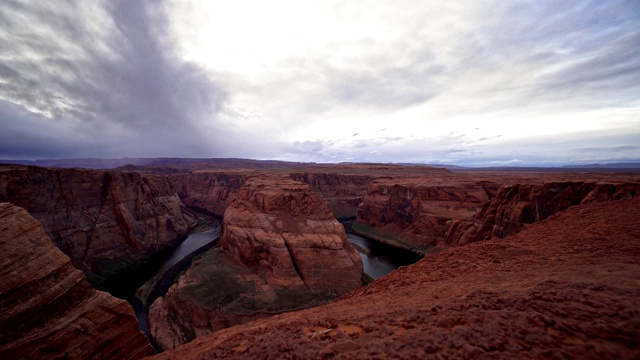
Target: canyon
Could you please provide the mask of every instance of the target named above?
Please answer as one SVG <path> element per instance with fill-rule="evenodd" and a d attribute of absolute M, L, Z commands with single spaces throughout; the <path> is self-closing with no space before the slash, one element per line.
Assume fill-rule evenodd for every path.
<path fill-rule="evenodd" d="M 217 330 L 284 312 L 321 304 L 347 292 L 360 288 L 363 283 L 363 272 L 360 257 L 348 241 L 343 226 L 334 219 L 330 210 L 311 190 L 308 185 L 282 176 L 262 176 L 248 178 L 224 213 L 220 247 L 209 250 L 193 263 L 164 296 L 154 301 L 149 310 L 150 334 L 160 349 L 171 348 Z"/>
<path fill-rule="evenodd" d="M 637 264 L 630 257 L 637 252 L 637 221 L 626 224 L 638 210 L 640 175 L 636 173 L 513 171 L 454 171 L 423 166 L 380 164 L 314 164 L 242 161 L 199 162 L 191 161 L 172 163 L 169 159 L 148 166 L 131 165 L 112 170 L 62 169 L 0 164 L 0 205 L 18 207 L 42 228 L 45 239 L 70 257 L 70 264 L 83 271 L 92 285 L 122 297 L 141 284 L 131 281 L 159 256 L 180 243 L 205 216 L 223 222 L 220 240 L 191 255 L 164 278 L 160 287 L 149 286 L 141 299 L 148 310 L 151 340 L 159 349 L 176 349 L 162 354 L 164 358 L 219 357 L 293 358 L 298 357 L 400 357 L 506 355 L 545 354 L 543 350 L 559 346 L 558 354 L 566 354 L 572 341 L 578 350 L 595 346 L 604 356 L 638 354 L 630 339 L 640 331 L 625 319 L 639 312 L 637 287 L 626 279 Z M 421 262 L 401 268 L 365 286 L 361 258 L 347 239 L 346 228 L 349 233 L 426 256 Z M 615 341 L 576 321 L 589 316 L 624 335 Z M 579 301 L 584 295 L 629 311 L 607 318 L 613 307 L 600 313 Z M 505 326 L 520 329 L 530 327 L 542 346 L 504 330 Z M 579 312 L 565 324 L 556 315 L 563 306 L 575 307 Z M 582 258 L 580 239 L 602 259 Z M 628 255 L 604 249 L 604 243 L 619 242 Z M 610 276 L 599 270 L 615 263 L 627 264 Z M 494 311 L 498 320 L 487 320 L 473 308 Z M 553 321 L 544 330 L 532 318 Z M 574 276 L 581 271 L 595 276 L 591 279 Z M 7 224 L 2 232 L 17 238 Z M 255 348 L 245 335 L 258 339 Z M 521 304 L 535 307 L 530 315 Z M 147 348 L 131 358 L 148 355 Z M 612 288 L 592 290 L 606 283 Z M 427 339 L 415 332 L 434 334 Z M 460 341 L 472 337 L 469 347 Z M 622 279 L 608 283 L 618 273 Z"/>
<path fill-rule="evenodd" d="M 54 246 L 38 221 L 25 210 L 5 202 L 0 204 L 0 275 L 2 279 L 0 286 L 0 357 L 4 359 L 31 358 L 97 359 L 102 358 L 136 359 L 154 353 L 145 336 L 139 330 L 133 311 L 125 301 L 113 297 L 107 293 L 94 290 L 86 280 L 82 272 L 72 266 L 69 258 Z"/>
<path fill-rule="evenodd" d="M 39 221 L 56 246 L 68 256 L 75 267 L 84 271 L 91 283 L 100 289 L 109 290 L 116 288 L 138 267 L 163 250 L 177 245 L 196 222 L 196 217 L 183 204 L 168 180 L 164 177 L 111 171 L 99 171 L 75 169 L 52 169 L 33 167 L 0 166 L 0 201 L 6 201 L 24 208 Z"/>

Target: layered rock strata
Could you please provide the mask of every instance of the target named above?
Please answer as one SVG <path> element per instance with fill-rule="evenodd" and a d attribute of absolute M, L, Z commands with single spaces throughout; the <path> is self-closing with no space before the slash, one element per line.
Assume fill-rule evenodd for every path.
<path fill-rule="evenodd" d="M 432 178 L 387 178 L 374 180 L 370 185 L 367 194 L 359 208 L 356 222 L 354 229 L 368 236 L 398 246 L 421 251 L 440 244 L 454 220 L 471 220 L 488 200 L 494 195 L 498 188 L 497 184 L 487 181 L 471 181 L 463 179 L 455 181 L 440 182 Z"/>
<path fill-rule="evenodd" d="M 103 289 L 111 289 L 132 270 L 149 260 L 152 255 L 177 244 L 197 221 L 195 216 L 185 207 L 166 177 L 121 172 L 66 169 L 50 169 L 35 167 L 1 166 L 0 171 L 0 200 L 7 201 L 23 207 L 39 221 L 56 246 L 71 258 L 72 264 L 86 273 L 91 283 Z"/>
<path fill-rule="evenodd" d="M 616 200 L 640 196 L 640 183 L 603 183 L 570 181 L 568 182 L 555 182 L 531 184 L 521 184 L 505 186 L 500 189 L 495 197 L 484 205 L 482 210 L 473 220 L 453 222 L 445 237 L 445 244 L 463 245 L 471 242 L 504 237 L 518 232 L 527 226 L 545 219 L 557 212 L 562 211 L 572 206 L 596 202 Z"/>
<path fill-rule="evenodd" d="M 323 306 L 233 327 L 197 339 L 191 343 L 158 355 L 154 359 L 216 358 L 231 359 L 288 359 L 311 358 L 366 359 L 402 358 L 413 359 L 466 358 L 483 359 L 598 358 L 637 359 L 640 355 L 639 340 L 640 292 L 638 277 L 640 270 L 640 198 L 614 201 L 572 207 L 511 236 L 444 250 L 417 263 L 397 270 L 370 285 Z"/>
<path fill-rule="evenodd" d="M 220 246 L 245 265 L 255 270 L 274 287 L 305 287 L 312 291 L 324 291 L 341 294 L 360 287 L 362 278 L 362 264 L 358 253 L 347 240 L 345 231 L 341 224 L 334 219 L 329 209 L 311 190 L 308 185 L 285 178 L 262 177 L 251 179 L 239 192 L 236 200 L 225 212 Z"/>
<path fill-rule="evenodd" d="M 82 272 L 72 266 L 69 258 L 54 246 L 37 221 L 22 208 L 4 202 L 0 204 L 0 307 L 0 358 L 7 359 L 137 359 L 154 353 L 144 334 L 140 332 L 133 310 L 125 301 L 117 299 L 107 293 L 94 290 L 86 280 Z"/>
<path fill-rule="evenodd" d="M 170 181 L 174 186 L 183 203 L 187 206 L 216 215 L 221 217 L 229 204 L 233 201 L 239 188 L 244 184 L 247 176 L 246 172 L 230 170 L 222 171 L 215 171 L 197 170 L 187 174 L 172 175 L 168 177 Z"/>
<path fill-rule="evenodd" d="M 336 218 L 350 218 L 356 216 L 358 207 L 363 200 L 367 193 L 368 185 L 375 178 L 371 175 L 328 173 L 291 173 L 290 176 L 294 180 L 307 183 L 316 194 L 325 202 Z"/>
<path fill-rule="evenodd" d="M 213 331 L 291 310 L 317 305 L 362 286 L 363 272 L 360 256 L 347 240 L 344 228 L 333 217 L 330 210 L 311 190 L 308 185 L 283 177 L 251 177 L 238 192 L 237 197 L 225 211 L 219 249 L 213 249 L 203 254 L 169 290 L 165 296 L 154 301 L 149 310 L 149 322 L 152 336 L 161 349 L 171 348 Z"/>

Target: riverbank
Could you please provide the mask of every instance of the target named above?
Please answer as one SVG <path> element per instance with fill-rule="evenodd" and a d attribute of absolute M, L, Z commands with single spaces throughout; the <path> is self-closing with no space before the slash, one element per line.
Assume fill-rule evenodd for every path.
<path fill-rule="evenodd" d="M 415 247 L 407 244 L 401 240 L 384 234 L 380 234 L 374 229 L 368 226 L 358 223 L 354 220 L 341 221 L 345 228 L 345 232 L 353 234 L 381 243 L 397 248 L 412 252 L 422 257 L 439 252 L 441 249 L 435 246 L 425 247 Z"/>

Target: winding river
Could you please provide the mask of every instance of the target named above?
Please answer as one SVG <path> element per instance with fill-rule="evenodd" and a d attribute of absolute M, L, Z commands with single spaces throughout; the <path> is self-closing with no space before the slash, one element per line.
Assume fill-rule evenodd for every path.
<path fill-rule="evenodd" d="M 377 279 L 387 274 L 401 266 L 413 264 L 423 257 L 410 251 L 398 248 L 353 234 L 347 234 L 348 239 L 354 246 L 360 254 L 363 264 L 364 272 L 372 278 Z M 188 255 L 217 240 L 220 234 L 220 226 L 202 232 L 191 234 L 177 247 L 171 252 L 162 258 L 158 267 L 157 274 L 161 274 L 177 264 Z M 140 329 L 148 335 L 147 318 L 146 312 L 142 303 L 134 296 L 127 297 L 127 301 L 132 305 L 138 319 Z"/>
<path fill-rule="evenodd" d="M 358 251 L 362 260 L 365 273 L 375 279 L 382 277 L 401 266 L 413 264 L 423 257 L 410 251 L 398 248 L 382 243 L 371 240 L 354 234 L 347 234 L 349 240 L 355 247 Z"/>

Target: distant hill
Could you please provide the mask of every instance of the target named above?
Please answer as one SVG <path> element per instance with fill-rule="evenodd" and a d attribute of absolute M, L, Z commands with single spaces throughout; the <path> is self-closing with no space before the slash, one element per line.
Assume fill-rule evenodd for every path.
<path fill-rule="evenodd" d="M 198 169 L 214 168 L 219 169 L 287 169 L 302 168 L 306 169 L 315 168 L 324 168 L 328 166 L 359 165 L 370 165 L 416 167 L 427 167 L 442 168 L 454 171 L 502 171 L 547 172 L 640 172 L 640 161 L 636 162 L 597 164 L 569 165 L 553 167 L 516 166 L 468 167 L 447 164 L 395 163 L 378 164 L 368 163 L 352 163 L 324 164 L 308 162 L 294 162 L 274 160 L 259 160 L 235 158 L 122 158 L 112 159 L 90 158 L 66 159 L 16 160 L 0 160 L 0 164 L 13 164 L 30 165 L 44 167 L 73 168 L 102 169 L 116 169 L 126 171 L 143 171 L 166 174 L 185 172 Z"/>

